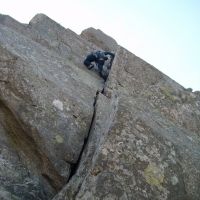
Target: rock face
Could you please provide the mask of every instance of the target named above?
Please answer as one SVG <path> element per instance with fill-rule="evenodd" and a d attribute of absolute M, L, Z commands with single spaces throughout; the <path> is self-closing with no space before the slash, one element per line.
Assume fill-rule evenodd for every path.
<path fill-rule="evenodd" d="M 29 173 L 38 179 L 38 186 L 46 187 L 43 179 L 45 179 L 54 191 L 50 191 L 50 194 L 60 189 L 68 179 L 70 175 L 71 168 L 77 161 L 89 129 L 93 115 L 93 105 L 97 90 L 101 90 L 103 86 L 103 82 L 98 76 L 94 77 L 89 74 L 84 67 L 80 68 L 75 64 L 79 61 L 80 66 L 83 59 L 70 52 L 67 58 L 55 48 L 51 50 L 52 41 L 55 40 L 54 36 L 59 34 L 64 34 L 64 28 L 60 27 L 61 30 L 55 28 L 56 33 L 52 27 L 50 34 L 47 30 L 52 26 L 43 26 L 40 31 L 40 20 L 46 22 L 47 25 L 52 23 L 55 26 L 59 26 L 44 15 L 38 15 L 31 21 L 31 27 L 20 24 L 18 29 L 15 21 L 9 18 L 0 27 L 0 62 L 1 66 L 0 81 L 0 106 L 2 133 L 12 141 L 11 149 L 17 153 L 16 160 L 19 156 L 19 162 L 25 164 L 26 170 L 22 167 L 17 171 L 13 170 L 13 173 Z M 73 37 L 80 39 L 74 39 L 75 43 L 69 36 L 69 43 L 66 39 L 63 45 L 68 45 L 73 52 L 84 51 L 80 48 L 84 45 L 90 48 L 86 41 L 81 43 L 82 39 L 74 33 Z M 5 186 L 11 194 L 16 187 L 14 183 L 19 184 L 16 179 L 11 173 L 7 172 L 8 177 L 6 177 L 3 169 L 1 176 L 2 186 L 6 184 L 4 180 L 11 179 L 9 184 Z M 17 161 L 11 162 L 4 157 L 6 165 L 5 169 L 15 165 Z M 39 38 L 45 38 L 45 44 L 37 40 L 35 36 Z M 77 57 L 75 63 L 68 58 L 71 56 Z M 5 154 L 9 154 L 10 149 L 7 149 Z M 37 195 L 34 199 L 40 199 Z M 76 42 L 81 44 L 78 47 Z M 31 30 L 36 30 L 36 34 Z M 32 32 L 29 38 L 29 32 Z M 6 190 L 3 186 L 1 189 Z M 30 178 L 28 176 L 23 179 Z M 23 198 L 27 199 L 25 195 Z"/>
<path fill-rule="evenodd" d="M 37 14 L 28 25 L 21 24 L 8 16 L 0 16 L 0 145 L 0 199 L 41 199 L 66 200 L 113 199 L 131 199 L 196 200 L 200 199 L 200 93 L 187 90 L 152 66 L 117 44 L 114 40 L 99 30 L 91 28 L 84 30 L 80 37 L 70 30 L 64 28 L 43 14 Z M 116 54 L 108 80 L 105 84 L 94 72 L 88 71 L 81 63 L 89 51 L 100 49 L 114 51 Z"/>
<path fill-rule="evenodd" d="M 200 199 L 199 182 L 200 153 L 199 126 L 199 98 L 198 93 L 191 93 L 144 61 L 119 46 L 109 79 L 104 89 L 105 93 L 104 100 L 99 99 L 97 102 L 96 117 L 94 120 L 87 146 L 82 157 L 81 165 L 77 173 L 64 188 L 59 195 L 56 196 L 55 200 L 68 199 L 174 199 Z"/>
<path fill-rule="evenodd" d="M 91 28 L 85 29 L 87 30 L 82 31 L 81 36 L 83 38 L 94 44 L 101 49 L 105 50 L 106 51 L 116 51 L 118 47 L 117 42 L 112 38 L 101 31 L 102 30 Z"/>

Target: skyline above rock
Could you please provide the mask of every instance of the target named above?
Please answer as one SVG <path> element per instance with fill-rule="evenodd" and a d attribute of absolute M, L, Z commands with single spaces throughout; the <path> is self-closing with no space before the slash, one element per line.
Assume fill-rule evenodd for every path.
<path fill-rule="evenodd" d="M 44 13 L 66 28 L 69 28 L 78 34 L 89 27 L 93 27 L 101 30 L 114 38 L 119 44 L 154 66 L 167 75 L 182 85 L 186 88 L 192 88 L 193 91 L 200 90 L 199 68 L 200 64 L 199 58 L 200 46 L 200 42 L 199 38 L 200 30 L 199 24 L 200 14 L 198 10 L 200 3 L 196 1 L 189 2 L 189 1 L 180 2 L 162 1 L 147 2 L 146 0 L 123 1 L 118 1 L 110 0 L 109 2 L 105 0 L 101 1 L 104 13 L 99 18 L 98 1 L 84 1 L 80 0 L 72 1 L 65 1 L 61 0 L 58 2 L 44 0 L 41 2 L 37 0 L 28 3 L 24 0 L 21 0 L 21 5 L 16 1 L 8 0 L 1 3 L 1 13 L 7 14 L 11 16 L 22 23 L 28 24 L 31 18 L 37 13 Z M 74 18 L 75 11 L 78 11 Z"/>

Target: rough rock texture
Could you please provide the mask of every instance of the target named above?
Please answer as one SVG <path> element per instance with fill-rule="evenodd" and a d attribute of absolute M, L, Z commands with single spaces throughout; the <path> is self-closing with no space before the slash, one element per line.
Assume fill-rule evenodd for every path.
<path fill-rule="evenodd" d="M 100 48 L 106 51 L 113 51 L 115 52 L 117 50 L 118 46 L 117 42 L 112 38 L 104 33 L 100 30 L 99 29 L 95 29 L 91 27 L 92 28 L 85 29 L 87 30 L 82 31 L 81 36 L 83 38 L 94 44 Z"/>
<path fill-rule="evenodd" d="M 114 40 L 101 31 L 90 28 L 86 30 L 79 36 L 70 30 L 64 28 L 43 14 L 37 14 L 28 25 L 22 24 L 8 16 L 0 15 L 0 199 L 7 200 L 44 199 L 63 200 L 117 199 L 124 200 L 162 199 L 167 200 L 200 200 L 200 93 L 187 90 L 152 66 L 117 44 Z M 112 51 L 116 53 L 111 72 L 106 83 L 95 73 L 87 70 L 82 64 L 84 57 L 91 51 L 98 48 Z"/>
<path fill-rule="evenodd" d="M 98 99 L 96 103 L 96 113 L 88 142 L 80 162 L 80 166 L 76 174 L 58 195 L 53 200 L 70 199 L 132 199 L 164 199 L 169 200 L 186 199 L 192 199 L 196 200 L 200 198 L 200 141 L 199 136 L 200 130 L 199 126 L 200 116 L 199 98 L 198 93 L 189 92 L 172 80 L 147 63 L 121 47 L 117 51 L 116 56 L 109 79 L 104 90 L 106 97 Z"/>
<path fill-rule="evenodd" d="M 59 191 L 70 175 L 71 168 L 77 161 L 89 129 L 93 115 L 93 105 L 97 90 L 101 90 L 103 86 L 103 81 L 97 76 L 91 76 L 84 67 L 80 68 L 75 63 L 79 61 L 81 66 L 82 58 L 71 52 L 69 55 L 76 57 L 76 62 L 63 57 L 63 54 L 50 49 L 32 39 L 32 35 L 29 36 L 25 31 L 23 35 L 19 30 L 16 30 L 17 25 L 10 28 L 4 25 L 0 25 L 0 111 L 1 115 L 0 120 L 3 129 L 2 133 L 12 140 L 12 151 L 17 151 L 19 158 L 19 163 L 25 163 L 26 171 L 21 166 L 22 171 L 13 169 L 13 173 L 24 173 L 29 169 L 31 175 L 39 179 L 37 188 L 41 184 L 45 187 L 47 181 L 54 190 Z M 42 31 L 37 27 L 38 34 L 44 35 L 50 28 L 52 35 L 57 34 L 51 26 L 43 27 Z M 9 181 L 18 184 L 22 184 L 28 176 L 24 175 L 24 180 L 17 182 L 16 178 L 7 171 Z M 46 19 L 46 24 L 54 22 L 43 15 L 38 15 L 34 21 L 39 26 L 40 17 Z M 2 165 L 6 164 L 5 169 L 9 166 L 17 164 L 14 160 L 11 165 L 4 155 L 6 161 L 2 160 Z M 81 42 L 80 46 L 74 45 L 73 50 L 77 52 L 83 51 L 81 48 L 83 44 Z M 2 183 L 1 190 L 6 190 L 3 186 L 5 177 L 2 170 L 0 182 Z M 7 191 L 12 193 L 16 186 L 14 183 L 9 185 Z M 45 35 L 47 41 L 51 44 L 51 36 Z M 66 38 L 65 44 L 73 44 L 69 36 L 69 43 Z M 79 37 L 74 33 L 74 38 Z M 79 40 L 74 39 L 74 44 Z M 39 200 L 39 195 L 34 198 Z M 10 154 L 8 149 L 6 154 Z M 12 19 L 7 21 L 11 23 Z M 64 29 L 62 33 L 64 36 Z M 54 29 L 59 32 L 56 28 Z"/>
<path fill-rule="evenodd" d="M 39 43 L 43 46 L 54 52 L 58 53 L 63 59 L 67 59 L 72 62 L 78 66 L 82 68 L 82 62 L 86 55 L 90 52 L 99 48 L 94 44 L 89 42 L 73 32 L 69 29 L 66 29 L 45 15 L 43 14 L 37 14 L 30 22 L 29 24 L 22 24 L 18 22 L 12 18 L 4 15 L 0 15 L 0 23 L 14 30 Z"/>

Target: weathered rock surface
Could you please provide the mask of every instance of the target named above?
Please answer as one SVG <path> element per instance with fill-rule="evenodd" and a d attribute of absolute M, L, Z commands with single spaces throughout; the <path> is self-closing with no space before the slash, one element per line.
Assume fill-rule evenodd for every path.
<path fill-rule="evenodd" d="M 25 135 L 18 136 L 20 141 L 17 142 L 13 140 L 17 138 L 10 131 L 10 135 L 7 134 L 7 130 L 0 124 L 0 133 L 1 137 L 0 142 L 0 197 L 1 200 L 12 200 L 10 199 L 18 200 L 22 200 L 31 199 L 29 200 L 37 199 L 41 200 L 42 199 L 50 199 L 55 192 L 41 176 L 33 174 L 30 167 L 29 169 L 26 164 L 22 161 L 24 154 L 23 156 L 22 148 L 27 148 L 31 149 L 33 145 L 32 145 L 30 141 L 24 138 L 21 138 Z M 8 120 L 6 121 L 12 124 L 13 129 L 20 129 L 20 126 L 18 126 L 14 118 L 9 114 L 9 110 L 0 104 L 0 117 L 2 123 L 2 119 Z M 29 150 L 29 157 L 25 160 L 28 162 L 33 162 L 32 158 L 36 156 Z"/>
<path fill-rule="evenodd" d="M 117 50 L 118 46 L 117 42 L 112 38 L 104 33 L 100 30 L 99 29 L 95 29 L 91 27 L 92 28 L 85 29 L 87 30 L 82 31 L 81 36 L 83 38 L 94 44 L 101 49 L 105 50 L 106 51 L 113 51 L 115 52 Z"/>
<path fill-rule="evenodd" d="M 90 28 L 86 30 L 79 36 L 70 30 L 64 28 L 43 14 L 37 14 L 28 25 L 22 24 L 7 16 L 0 15 L 0 199 L 6 200 L 15 199 L 51 199 L 63 186 L 63 188 L 52 200 L 126 199 L 135 200 L 151 199 L 176 200 L 200 200 L 200 93 L 187 90 L 152 66 L 125 49 L 117 45 L 116 41 L 105 34 L 101 31 Z M 88 70 L 81 64 L 88 52 L 98 48 L 116 52 L 111 72 L 105 86 L 102 80 L 94 73 Z M 95 94 L 103 89 L 103 93 Z"/>
<path fill-rule="evenodd" d="M 82 62 L 86 55 L 90 52 L 99 48 L 94 44 L 89 42 L 73 32 L 69 29 L 66 29 L 45 15 L 43 14 L 37 14 L 30 22 L 29 24 L 22 24 L 18 22 L 12 18 L 4 15 L 0 15 L 0 23 L 14 30 L 39 43 L 43 46 L 54 52 L 58 53 L 64 59 L 68 59 L 69 61 L 73 61 L 73 63 L 82 68 Z"/>
<path fill-rule="evenodd" d="M 194 199 L 196 200 L 200 198 L 199 182 L 200 180 L 200 159 L 199 118 L 200 114 L 199 101 L 199 97 L 195 94 L 187 91 L 178 84 L 160 72 L 150 65 L 126 50 L 120 47 L 117 52 L 116 56 L 109 79 L 104 90 L 107 98 L 97 100 L 96 116 L 94 120 L 87 146 L 84 151 L 80 165 L 76 174 L 58 195 L 53 200 L 70 199 L 138 199 Z M 186 101 L 181 97 L 186 95 L 189 101 Z"/>
<path fill-rule="evenodd" d="M 1 115 L 0 122 L 6 135 L 12 140 L 13 151 L 15 150 L 22 161 L 32 174 L 31 175 L 43 180 L 37 182 L 44 185 L 44 178 L 48 182 L 55 191 L 59 191 L 70 175 L 71 168 L 77 161 L 89 129 L 93 115 L 93 105 L 97 90 L 101 90 L 103 86 L 103 81 L 97 76 L 92 76 L 83 68 L 77 67 L 72 60 L 62 57 L 63 55 L 49 49 L 34 40 L 26 33 L 23 34 L 13 26 L 9 27 L 4 25 L 0 25 L 0 65 L 1 69 L 0 78 L 0 93 Z M 42 28 L 42 32 L 38 27 L 38 35 L 48 31 L 48 26 Z M 13 184 L 8 187 L 8 191 L 14 194 L 13 189 L 17 187 Z M 81 65 L 81 58 L 71 52 L 69 55 L 76 57 Z M 17 182 L 12 174 L 9 178 L 13 180 L 9 181 Z M 51 38 L 46 35 L 46 41 L 51 42 Z M 74 51 L 79 49 L 81 46 L 74 46 Z M 4 181 L 4 174 L 1 174 L 2 181 Z M 12 173 L 18 173 L 17 168 Z M 8 159 L 6 166 L 10 166 Z M 71 38 L 69 38 L 69 43 L 72 43 Z M 39 200 L 39 195 L 34 198 Z M 2 165 L 4 165 L 4 160 L 2 160 Z M 13 165 L 18 164 L 13 161 Z"/>

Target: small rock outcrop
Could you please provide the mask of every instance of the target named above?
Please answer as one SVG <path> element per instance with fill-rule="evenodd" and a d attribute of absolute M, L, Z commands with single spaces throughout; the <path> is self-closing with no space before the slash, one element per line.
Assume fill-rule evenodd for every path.
<path fill-rule="evenodd" d="M 103 49 L 105 51 L 111 51 L 115 52 L 117 50 L 118 46 L 117 42 L 112 38 L 104 33 L 100 30 L 99 29 L 95 29 L 91 27 L 87 29 L 83 31 L 82 30 L 81 37 L 87 40 L 93 44 L 94 44 L 101 49 Z"/>
<path fill-rule="evenodd" d="M 80 36 L 72 31 L 61 26 L 43 14 L 38 14 L 27 24 L 22 24 L 8 16 L 0 15 L 0 176 L 0 199 L 7 200 L 37 200 L 45 200 L 50 199 L 57 200 L 116 199 L 127 200 L 132 199 L 195 200 L 200 199 L 200 97 L 199 92 L 193 92 L 184 88 L 152 66 L 117 44 L 115 40 L 98 30 L 90 28 L 82 32 Z M 115 57 L 110 74 L 106 83 L 94 72 L 87 70 L 82 63 L 87 53 L 97 49 L 115 52 Z"/>

